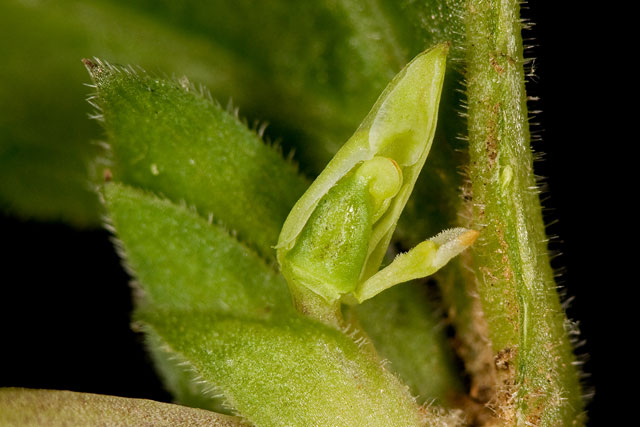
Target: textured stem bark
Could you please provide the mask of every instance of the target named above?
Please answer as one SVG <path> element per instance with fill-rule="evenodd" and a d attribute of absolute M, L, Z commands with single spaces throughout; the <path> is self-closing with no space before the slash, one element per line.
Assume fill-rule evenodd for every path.
<path fill-rule="evenodd" d="M 473 228 L 482 230 L 481 240 L 474 247 L 474 262 L 480 298 L 489 329 L 489 336 L 500 383 L 494 404 L 499 416 L 507 420 L 509 425 L 583 425 L 583 405 L 578 373 L 569 337 L 568 322 L 561 306 L 549 260 L 545 230 L 533 167 L 527 112 L 519 2 L 515 0 L 469 0 L 466 13 L 468 118 Z"/>

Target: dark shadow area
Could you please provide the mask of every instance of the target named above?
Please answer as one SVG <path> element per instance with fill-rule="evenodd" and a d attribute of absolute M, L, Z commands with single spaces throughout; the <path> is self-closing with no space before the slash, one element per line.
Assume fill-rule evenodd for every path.
<path fill-rule="evenodd" d="M 611 189 L 614 167 L 610 124 L 616 120 L 608 120 L 615 109 L 606 100 L 610 87 L 598 84 L 607 79 L 606 51 L 601 50 L 604 44 L 603 33 L 611 29 L 610 24 L 600 25 L 607 17 L 596 15 L 595 9 L 564 5 L 557 2 L 531 2 L 523 7 L 522 15 L 536 24 L 524 34 L 532 39 L 524 42 L 534 46 L 524 55 L 532 59 L 533 76 L 529 77 L 528 95 L 541 98 L 530 103 L 530 110 L 542 110 L 533 116 L 534 148 L 543 158 L 535 164 L 535 173 L 542 176 L 544 212 L 548 235 L 552 237 L 550 248 L 556 255 L 552 263 L 558 275 L 558 284 L 562 287 L 569 317 L 577 322 L 581 333 L 577 340 L 582 343 L 576 351 L 583 365 L 585 392 L 592 395 L 588 400 L 589 425 L 611 424 L 620 411 L 612 411 L 620 392 L 620 379 L 606 373 L 613 363 L 621 363 L 615 350 L 618 345 L 613 336 L 620 326 L 616 292 L 615 253 L 604 249 L 606 245 L 615 245 L 614 241 L 605 241 L 612 228 L 621 225 L 609 223 L 618 195 Z"/>
<path fill-rule="evenodd" d="M 2 340 L 0 386 L 59 389 L 170 401 L 170 396 L 163 389 L 145 352 L 142 336 L 133 332 L 130 327 L 131 297 L 127 274 L 121 268 L 106 231 L 79 231 L 63 225 L 26 222 L 1 216 L 0 223 L 3 275 L 0 291 L 0 325 Z"/>

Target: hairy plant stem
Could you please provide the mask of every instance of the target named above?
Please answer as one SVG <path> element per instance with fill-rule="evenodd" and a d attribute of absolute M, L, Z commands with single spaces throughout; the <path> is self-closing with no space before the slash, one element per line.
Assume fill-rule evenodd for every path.
<path fill-rule="evenodd" d="M 583 425 L 583 406 L 578 374 L 567 328 L 568 323 L 562 309 L 550 265 L 543 219 L 534 175 L 527 114 L 519 2 L 515 0 L 470 0 L 467 5 L 465 22 L 468 45 L 467 64 L 468 125 L 473 212 L 472 227 L 482 230 L 480 241 L 474 246 L 474 261 L 479 295 L 488 326 L 490 340 L 500 383 L 493 407 L 509 425 Z"/>

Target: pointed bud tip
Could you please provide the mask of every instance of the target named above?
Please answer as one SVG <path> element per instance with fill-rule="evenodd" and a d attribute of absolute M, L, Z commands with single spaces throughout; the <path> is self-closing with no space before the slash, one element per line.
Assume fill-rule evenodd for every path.
<path fill-rule="evenodd" d="M 470 246 L 475 242 L 478 237 L 480 233 L 478 231 L 474 230 L 469 230 L 465 232 L 458 236 L 458 240 L 460 244 L 466 247 Z"/>
<path fill-rule="evenodd" d="M 421 62 L 427 63 L 428 61 L 432 61 L 434 57 L 445 59 L 448 55 L 451 45 L 451 43 L 447 41 L 438 44 L 424 51 L 415 58 L 412 62 L 423 61 Z"/>
<path fill-rule="evenodd" d="M 443 51 L 444 54 L 447 54 L 449 51 L 451 47 L 451 43 L 450 41 L 446 41 L 437 45 L 436 48 L 437 48 Z"/>

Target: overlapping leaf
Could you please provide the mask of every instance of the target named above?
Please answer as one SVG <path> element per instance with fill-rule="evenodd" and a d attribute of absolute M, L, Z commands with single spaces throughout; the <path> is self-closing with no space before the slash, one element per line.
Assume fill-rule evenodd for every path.
<path fill-rule="evenodd" d="M 217 403 L 202 391 L 219 390 L 234 409 L 258 425 L 328 423 L 343 406 L 362 408 L 345 415 L 344 425 L 378 422 L 382 425 L 419 425 L 420 415 L 411 397 L 404 386 L 382 367 L 375 356 L 361 350 L 351 338 L 294 313 L 281 277 L 276 275 L 258 257 L 216 226 L 208 223 L 189 210 L 120 184 L 108 184 L 105 190 L 107 206 L 129 257 L 130 266 L 137 271 L 143 295 L 139 317 L 152 328 L 150 341 L 156 358 L 170 363 L 161 366 L 171 388 L 182 402 L 211 408 Z M 187 392 L 183 389 L 196 380 L 204 386 L 194 392 Z M 232 313 L 234 317 L 221 317 L 219 313 Z M 283 405 L 292 410 L 282 412 Z"/>

